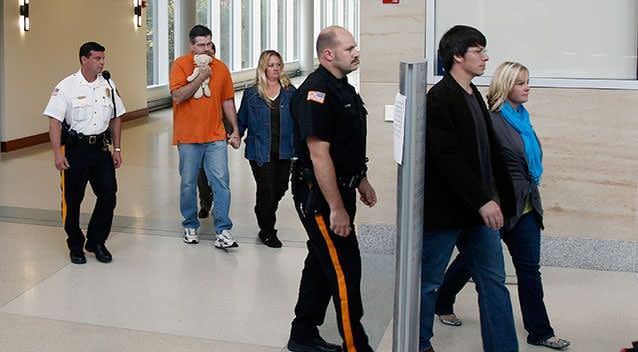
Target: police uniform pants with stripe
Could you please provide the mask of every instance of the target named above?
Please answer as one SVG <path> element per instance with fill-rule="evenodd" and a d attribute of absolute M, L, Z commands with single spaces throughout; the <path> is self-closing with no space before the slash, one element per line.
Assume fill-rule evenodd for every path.
<path fill-rule="evenodd" d="M 329 213 L 328 209 L 316 215 L 306 216 L 302 213 L 301 208 L 309 189 L 305 183 L 297 181 L 293 178 L 292 188 L 297 211 L 309 237 L 307 242 L 308 254 L 303 267 L 298 300 L 295 310 L 295 317 L 292 323 L 291 339 L 299 343 L 306 342 L 319 334 L 317 327 L 323 324 L 327 307 L 331 297 L 335 307 L 339 331 L 343 340 L 344 352 L 365 351 L 373 351 L 368 342 L 368 338 L 361 323 L 363 312 L 360 289 L 361 273 L 361 259 L 356 234 L 352 225 L 350 236 L 344 237 L 339 236 L 330 231 Z M 354 221 L 356 206 L 356 190 L 340 190 L 347 211 L 352 221 Z"/>
<path fill-rule="evenodd" d="M 117 187 L 116 183 L 114 163 L 110 152 L 104 149 L 101 142 L 93 145 L 85 144 L 79 144 L 72 147 L 65 147 L 64 153 L 70 166 L 68 169 L 61 171 L 62 207 L 62 218 L 65 231 L 68 237 L 67 243 L 70 250 L 81 251 L 84 245 L 85 238 L 79 224 L 80 206 L 84 196 L 87 183 L 89 183 L 96 197 L 96 203 L 88 225 L 86 238 L 89 243 L 96 244 L 104 244 L 110 232 L 113 218 L 113 214 L 116 202 L 116 193 Z"/>

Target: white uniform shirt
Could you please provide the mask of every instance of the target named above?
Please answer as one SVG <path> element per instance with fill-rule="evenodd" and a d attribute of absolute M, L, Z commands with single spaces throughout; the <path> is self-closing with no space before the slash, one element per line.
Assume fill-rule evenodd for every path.
<path fill-rule="evenodd" d="M 67 77 L 57 84 L 43 113 L 46 116 L 54 118 L 61 122 L 66 121 L 72 130 L 85 135 L 95 135 L 106 131 L 109 125 L 110 119 L 114 117 L 113 108 L 113 100 L 111 94 L 115 95 L 116 112 L 118 117 L 125 113 L 125 107 L 115 88 L 115 83 L 110 80 L 114 92 L 100 73 L 93 82 L 88 82 L 79 71 Z"/>

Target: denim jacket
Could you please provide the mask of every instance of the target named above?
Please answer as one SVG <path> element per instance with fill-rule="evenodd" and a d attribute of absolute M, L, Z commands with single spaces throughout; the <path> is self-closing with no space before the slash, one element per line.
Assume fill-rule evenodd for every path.
<path fill-rule="evenodd" d="M 271 129 L 271 123 L 270 108 L 258 93 L 256 85 L 244 90 L 238 116 L 239 134 L 243 137 L 247 129 L 248 131 L 245 141 L 245 158 L 254 161 L 260 166 L 266 162 L 270 161 Z M 293 121 L 290 109 L 290 105 L 292 97 L 296 91 L 295 87 L 291 85 L 287 88 L 282 88 L 280 92 L 280 138 L 279 159 L 291 159 L 294 154 L 293 131 Z"/>

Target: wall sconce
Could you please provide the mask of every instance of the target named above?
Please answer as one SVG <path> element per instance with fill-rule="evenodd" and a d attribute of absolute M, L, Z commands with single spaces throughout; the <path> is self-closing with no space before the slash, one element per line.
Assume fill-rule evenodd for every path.
<path fill-rule="evenodd" d="M 24 31 L 29 31 L 30 27 L 29 12 L 29 0 L 22 0 L 20 5 L 19 8 L 19 13 L 21 18 L 22 26 Z"/>
<path fill-rule="evenodd" d="M 142 27 L 142 0 L 134 0 L 134 20 L 137 27 Z"/>

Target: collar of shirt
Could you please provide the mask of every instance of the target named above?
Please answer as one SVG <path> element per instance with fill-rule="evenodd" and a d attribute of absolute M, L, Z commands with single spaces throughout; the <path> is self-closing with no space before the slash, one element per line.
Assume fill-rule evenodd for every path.
<path fill-rule="evenodd" d="M 348 80 L 347 75 L 344 75 L 344 77 L 340 79 L 338 79 L 329 71 L 324 67 L 320 65 L 319 64 L 318 71 L 322 76 L 326 77 L 330 80 L 333 81 L 338 88 L 342 88 L 345 84 L 346 87 L 348 84 Z"/>
<path fill-rule="evenodd" d="M 77 71 L 75 75 L 78 80 L 78 82 L 80 86 L 85 85 L 94 88 L 101 85 L 105 80 L 100 73 L 96 78 L 97 79 L 92 82 L 88 82 L 83 75 L 81 69 Z"/>

